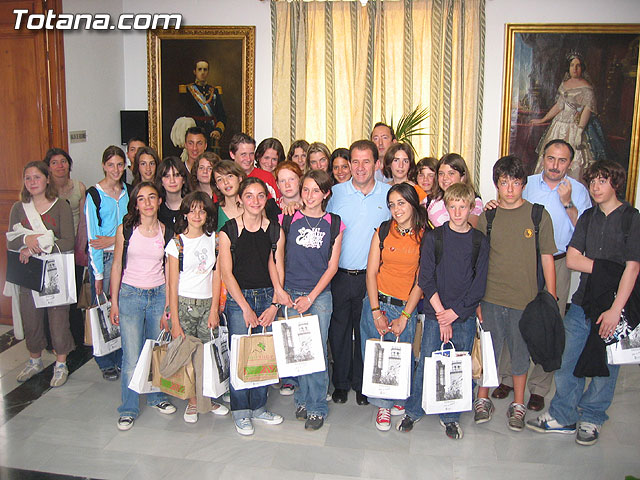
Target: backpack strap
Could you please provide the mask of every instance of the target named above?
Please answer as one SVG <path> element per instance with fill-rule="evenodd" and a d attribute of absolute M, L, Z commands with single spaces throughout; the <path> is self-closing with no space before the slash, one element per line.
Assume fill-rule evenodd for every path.
<path fill-rule="evenodd" d="M 99 193 L 95 186 L 90 186 L 86 191 L 86 195 L 89 195 L 91 197 L 96 208 L 96 212 L 98 224 L 99 227 L 101 227 L 102 223 L 100 212 L 101 198 Z"/>
<path fill-rule="evenodd" d="M 282 228 L 286 239 L 290 230 L 291 225 L 293 217 L 292 215 L 283 215 L 282 224 Z"/>
<path fill-rule="evenodd" d="M 179 272 L 183 272 L 184 250 L 184 245 L 182 240 L 179 234 L 178 234 L 173 237 L 174 241 L 178 251 L 179 268 Z"/>
<path fill-rule="evenodd" d="M 236 219 L 232 219 L 226 223 L 225 226 L 229 225 L 226 229 L 226 233 L 228 234 L 230 242 L 230 251 L 232 259 L 232 264 L 235 265 L 235 251 L 238 238 L 238 227 Z"/>
<path fill-rule="evenodd" d="M 280 238 L 280 223 L 271 220 L 268 227 L 267 231 L 271 244 L 271 249 L 274 262 L 276 262 L 276 256 L 277 244 Z"/>
<path fill-rule="evenodd" d="M 474 279 L 476 275 L 476 268 L 483 237 L 482 232 L 472 227 L 472 255 L 473 275 Z"/>
<path fill-rule="evenodd" d="M 330 239 L 328 256 L 328 260 L 330 260 L 332 254 L 332 250 L 335 243 L 336 238 L 340 233 L 341 222 L 341 218 L 338 214 L 330 213 L 331 222 L 330 229 Z"/>
<path fill-rule="evenodd" d="M 493 208 L 495 209 L 485 210 L 485 215 L 487 223 L 486 230 L 486 237 L 490 242 L 490 238 L 492 227 L 493 222 L 495 218 L 497 209 Z"/>
<path fill-rule="evenodd" d="M 378 230 L 379 241 L 380 255 L 380 262 L 378 272 L 383 263 L 382 258 L 382 252 L 384 248 L 384 241 L 389 233 L 392 220 L 386 220 L 381 223 Z"/>
<path fill-rule="evenodd" d="M 623 212 L 622 221 L 622 229 L 624 236 L 625 247 L 630 233 L 633 217 L 638 213 L 637 209 L 629 205 Z"/>
<path fill-rule="evenodd" d="M 543 205 L 535 203 L 532 208 L 531 217 L 534 227 L 535 238 L 536 256 L 536 270 L 538 286 L 539 291 L 543 290 L 545 285 L 544 272 L 543 273 L 539 242 L 539 237 L 540 225 L 544 209 Z"/>
<path fill-rule="evenodd" d="M 123 224 L 123 233 L 124 241 L 123 245 L 122 262 L 122 271 L 126 270 L 127 260 L 127 254 L 129 243 L 131 237 L 133 232 L 133 228 L 129 227 L 125 227 Z"/>
<path fill-rule="evenodd" d="M 443 247 L 443 226 L 439 226 L 433 230 L 434 240 L 434 248 L 435 266 L 437 267 L 442 259 Z"/>

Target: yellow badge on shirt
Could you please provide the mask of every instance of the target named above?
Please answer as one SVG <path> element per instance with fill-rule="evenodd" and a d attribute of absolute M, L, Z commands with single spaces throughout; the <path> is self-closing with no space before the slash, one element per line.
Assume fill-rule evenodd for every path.
<path fill-rule="evenodd" d="M 524 231 L 524 237 L 528 239 L 533 237 L 534 233 L 534 230 L 529 228 L 526 228 Z"/>

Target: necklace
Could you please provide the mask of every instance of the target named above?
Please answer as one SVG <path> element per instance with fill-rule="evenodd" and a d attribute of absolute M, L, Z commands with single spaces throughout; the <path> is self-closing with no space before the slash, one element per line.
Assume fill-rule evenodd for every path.
<path fill-rule="evenodd" d="M 304 217 L 307 224 L 309 228 L 310 229 L 312 230 L 318 227 L 323 218 L 323 216 L 320 217 L 318 221 L 314 227 L 311 226 L 308 220 L 308 218 L 306 214 L 303 214 Z"/>
<path fill-rule="evenodd" d="M 241 214 L 241 218 L 243 223 L 243 228 L 249 230 L 247 229 L 247 225 L 244 219 L 244 210 Z M 262 228 L 262 215 L 260 218 L 260 222 L 258 228 L 254 231 L 248 230 L 253 233 L 257 231 Z"/>
<path fill-rule="evenodd" d="M 152 233 L 155 231 L 159 224 L 158 220 L 156 220 L 156 222 L 150 227 L 145 227 L 146 234 L 147 233 Z M 139 226 L 142 227 L 142 225 Z"/>
<path fill-rule="evenodd" d="M 405 228 L 407 229 L 400 228 L 398 224 L 396 223 L 395 227 L 397 232 L 400 233 L 401 236 L 404 236 L 413 234 L 413 227 Z"/>

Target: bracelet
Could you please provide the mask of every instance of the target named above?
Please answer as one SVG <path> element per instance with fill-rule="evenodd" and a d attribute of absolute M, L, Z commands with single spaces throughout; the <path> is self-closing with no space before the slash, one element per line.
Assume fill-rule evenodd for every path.
<path fill-rule="evenodd" d="M 313 302 L 308 295 L 306 297 L 310 304 L 311 306 L 313 303 Z"/>
<path fill-rule="evenodd" d="M 411 316 L 412 315 L 408 313 L 404 310 L 402 310 L 401 313 L 407 320 L 409 320 Z"/>
<path fill-rule="evenodd" d="M 371 312 L 373 313 L 373 312 L 381 310 L 380 309 L 379 305 L 378 307 L 375 307 L 371 308 Z"/>

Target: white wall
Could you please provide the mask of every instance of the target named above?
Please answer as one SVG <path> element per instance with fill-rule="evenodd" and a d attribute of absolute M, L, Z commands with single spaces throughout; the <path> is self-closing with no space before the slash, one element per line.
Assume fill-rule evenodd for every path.
<path fill-rule="evenodd" d="M 272 97 L 271 93 L 272 77 L 272 62 L 270 6 L 269 1 L 251 0 L 186 0 L 179 2 L 164 0 L 123 0 L 124 11 L 128 13 L 179 13 L 183 15 L 183 25 L 232 25 L 243 26 L 256 25 L 255 74 L 255 137 L 258 141 L 271 135 L 272 127 Z M 125 80 L 125 109 L 147 109 L 147 54 L 145 33 L 132 33 L 124 36 L 125 62 L 124 66 Z"/>
<path fill-rule="evenodd" d="M 504 49 L 505 23 L 640 23 L 640 1 L 636 0 L 560 0 L 486 0 L 486 35 L 483 122 L 480 189 L 484 200 L 495 198 L 495 191 L 492 181 L 492 166 L 499 157 Z M 636 195 L 636 206 L 640 206 L 640 195 Z"/>
<path fill-rule="evenodd" d="M 124 106 L 125 82 L 123 68 L 124 59 L 123 34 L 114 30 L 105 32 L 80 30 L 64 32 L 64 41 L 68 131 L 87 130 L 87 143 L 69 144 L 69 152 L 74 161 L 72 177 L 83 181 L 88 185 L 94 184 L 102 178 L 101 159 L 102 153 L 108 145 L 120 145 L 120 123 L 119 112 Z M 65 13 L 108 13 L 113 17 L 121 14 L 121 3 L 116 1 L 102 2 L 88 2 L 84 0 L 64 0 L 63 8 Z"/>

